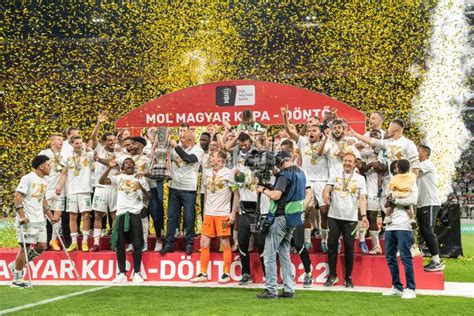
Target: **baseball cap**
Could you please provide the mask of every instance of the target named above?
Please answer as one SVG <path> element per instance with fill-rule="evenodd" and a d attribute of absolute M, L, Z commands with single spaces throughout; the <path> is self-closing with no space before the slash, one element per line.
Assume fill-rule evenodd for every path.
<path fill-rule="evenodd" d="M 292 154 L 286 151 L 279 151 L 276 156 L 275 155 L 277 165 L 281 165 L 284 161 L 291 161 L 292 159 Z"/>

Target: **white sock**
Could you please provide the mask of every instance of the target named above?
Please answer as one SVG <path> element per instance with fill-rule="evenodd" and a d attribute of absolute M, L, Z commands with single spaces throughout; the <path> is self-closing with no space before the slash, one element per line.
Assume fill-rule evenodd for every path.
<path fill-rule="evenodd" d="M 89 235 L 89 231 L 84 230 L 82 233 L 83 234 L 83 238 L 82 243 L 84 243 L 82 244 L 87 243 Z"/>
<path fill-rule="evenodd" d="M 370 236 L 374 247 L 380 247 L 379 236 L 378 231 L 369 231 Z"/>
<path fill-rule="evenodd" d="M 436 256 L 432 256 L 432 260 L 436 263 L 440 263 L 440 259 L 439 255 L 434 255 Z"/>
<path fill-rule="evenodd" d="M 76 243 L 77 245 L 77 239 L 78 233 L 72 233 L 70 234 L 71 236 L 72 243 Z"/>
<path fill-rule="evenodd" d="M 141 218 L 142 226 L 143 230 L 143 234 L 144 242 L 147 243 L 148 241 L 148 235 L 149 223 L 148 218 Z"/>
<path fill-rule="evenodd" d="M 99 245 L 100 242 L 101 232 L 103 230 L 94 228 L 94 245 Z"/>
<path fill-rule="evenodd" d="M 329 229 L 321 229 L 321 236 L 322 242 L 327 242 L 328 237 Z"/>
<path fill-rule="evenodd" d="M 19 270 L 17 270 L 15 269 L 13 274 L 14 280 L 18 280 L 22 278 L 23 275 L 23 271 Z"/>

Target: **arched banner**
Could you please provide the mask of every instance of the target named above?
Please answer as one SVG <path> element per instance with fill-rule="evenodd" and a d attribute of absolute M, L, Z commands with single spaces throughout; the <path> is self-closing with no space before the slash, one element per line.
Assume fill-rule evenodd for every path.
<path fill-rule="evenodd" d="M 159 126 L 178 126 L 183 123 L 187 123 L 191 126 L 206 126 L 210 124 L 222 124 L 223 119 L 229 121 L 231 125 L 239 125 L 242 111 L 250 108 L 254 113 L 256 120 L 266 125 L 275 125 L 282 124 L 281 107 L 288 106 L 290 121 L 294 123 L 304 123 L 309 116 L 317 116 L 321 121 L 325 112 L 335 108 L 338 116 L 344 118 L 350 126 L 360 133 L 365 133 L 365 114 L 344 103 L 321 94 L 305 89 L 277 83 L 270 82 L 243 80 L 216 82 L 190 87 L 156 98 L 136 108 L 116 121 L 116 128 L 130 128 L 134 133 L 146 127 Z"/>

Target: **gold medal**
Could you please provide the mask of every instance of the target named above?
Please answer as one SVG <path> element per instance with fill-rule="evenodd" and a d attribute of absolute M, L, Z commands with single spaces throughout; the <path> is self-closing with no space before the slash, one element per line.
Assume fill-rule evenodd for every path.
<path fill-rule="evenodd" d="M 74 176 L 76 176 L 76 177 L 80 175 L 80 170 L 79 169 L 75 169 L 74 172 Z"/>
<path fill-rule="evenodd" d="M 311 160 L 311 164 L 314 165 L 316 164 L 317 160 L 316 158 L 312 158 Z"/>
<path fill-rule="evenodd" d="M 347 196 L 347 192 L 346 191 L 342 191 L 341 193 L 341 197 L 346 198 Z"/>

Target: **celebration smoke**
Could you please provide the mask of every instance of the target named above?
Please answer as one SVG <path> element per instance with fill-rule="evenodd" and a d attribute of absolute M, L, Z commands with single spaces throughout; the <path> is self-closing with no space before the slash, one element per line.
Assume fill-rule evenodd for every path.
<path fill-rule="evenodd" d="M 468 40 L 469 26 L 464 14 L 467 7 L 467 1 L 459 0 L 440 0 L 433 12 L 431 18 L 432 31 L 429 43 L 429 49 L 426 64 L 427 69 L 423 76 L 423 80 L 418 92 L 418 96 L 413 99 L 412 104 L 414 114 L 412 118 L 413 122 L 417 124 L 425 136 L 424 143 L 432 148 L 431 159 L 438 168 L 438 188 L 442 202 L 446 201 L 448 195 L 452 190 L 452 180 L 456 168 L 456 164 L 469 143 L 470 133 L 466 128 L 462 116 L 463 110 L 470 93 L 468 86 L 468 75 L 471 70 L 473 62 Z"/>

